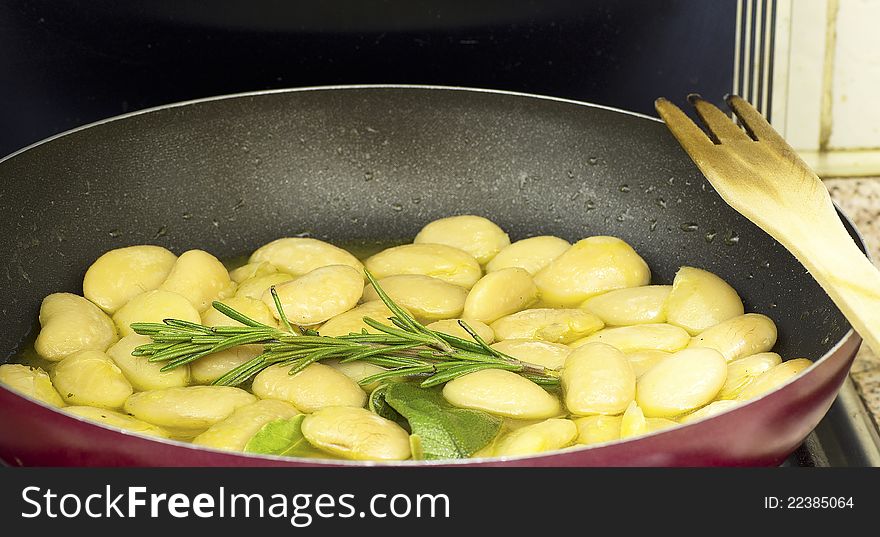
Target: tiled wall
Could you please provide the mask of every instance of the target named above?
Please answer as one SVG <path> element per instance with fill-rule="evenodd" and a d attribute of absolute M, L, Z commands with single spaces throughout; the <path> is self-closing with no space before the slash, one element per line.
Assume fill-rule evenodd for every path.
<path fill-rule="evenodd" d="M 774 124 L 822 177 L 880 175 L 880 105 L 877 98 L 880 93 L 880 0 L 777 0 L 777 37 L 773 100 Z"/>

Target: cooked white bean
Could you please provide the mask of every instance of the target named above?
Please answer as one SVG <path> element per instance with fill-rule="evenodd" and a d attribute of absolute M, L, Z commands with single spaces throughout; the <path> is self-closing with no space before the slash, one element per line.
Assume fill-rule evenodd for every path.
<path fill-rule="evenodd" d="M 711 402 L 719 392 L 725 381 L 727 373 L 727 363 L 719 353 L 711 349 L 684 349 L 663 360 L 648 371 L 638 380 L 636 401 L 646 416 L 653 417 L 674 417 L 690 412 Z"/>
<path fill-rule="evenodd" d="M 64 407 L 65 403 L 54 387 L 48 374 L 40 368 L 17 364 L 2 364 L 0 368 L 0 384 L 6 386 L 15 391 L 54 407 Z"/>
<path fill-rule="evenodd" d="M 310 238 L 282 238 L 271 242 L 259 248 L 250 256 L 249 263 L 265 261 L 270 263 L 282 272 L 297 276 L 301 276 L 321 267 L 332 265 L 346 265 L 354 269 L 359 275 L 363 276 L 363 265 L 349 252 L 325 242 Z"/>
<path fill-rule="evenodd" d="M 66 403 L 73 405 L 95 406 L 105 408 L 120 408 L 133 391 L 132 386 L 119 368 L 105 353 L 98 351 L 82 351 L 62 359 L 53 369 L 51 375 L 53 384 Z"/>
<path fill-rule="evenodd" d="M 228 417 L 212 425 L 205 431 L 194 438 L 192 442 L 198 445 L 227 450 L 242 451 L 249 440 L 266 424 L 277 419 L 290 418 L 300 413 L 294 406 L 286 402 L 275 400 L 262 400 L 236 408 Z"/>
<path fill-rule="evenodd" d="M 622 415 L 611 416 L 607 415 L 594 415 L 575 419 L 574 421 L 578 429 L 578 437 L 577 442 L 580 444 L 595 444 L 616 441 L 620 439 Z"/>
<path fill-rule="evenodd" d="M 509 237 L 501 228 L 486 218 L 470 215 L 463 215 L 439 219 L 428 224 L 415 236 L 414 243 L 442 244 L 463 250 L 474 257 L 481 265 L 485 265 L 495 257 L 501 250 L 510 245 Z"/>
<path fill-rule="evenodd" d="M 672 288 L 666 285 L 652 285 L 614 290 L 588 299 L 580 306 L 599 317 L 608 326 L 623 326 L 647 323 L 662 323 L 666 321 L 665 304 Z"/>
<path fill-rule="evenodd" d="M 666 429 L 676 427 L 680 424 L 673 420 L 665 418 L 661 418 L 647 417 L 647 428 L 649 433 Z"/>
<path fill-rule="evenodd" d="M 717 399 L 735 399 L 740 392 L 757 377 L 774 367 L 782 362 L 781 356 L 776 353 L 768 352 L 764 352 L 738 359 L 729 363 L 728 368 L 727 380 L 718 395 Z"/>
<path fill-rule="evenodd" d="M 637 379 L 654 366 L 666 358 L 672 355 L 672 353 L 658 350 L 644 350 L 626 354 L 634 370 Z"/>
<path fill-rule="evenodd" d="M 741 401 L 731 400 L 719 400 L 711 403 L 689 414 L 687 414 L 679 418 L 679 422 L 683 424 L 693 422 L 705 418 L 716 415 L 741 405 Z"/>
<path fill-rule="evenodd" d="M 597 236 L 584 239 L 578 242 L 535 275 L 535 283 L 538 288 L 543 302 L 551 306 L 572 307 L 578 305 L 590 297 L 616 289 L 648 285 L 650 281 L 650 271 L 647 264 L 626 242 L 614 237 Z"/>
<path fill-rule="evenodd" d="M 473 256 L 457 248 L 439 244 L 408 244 L 387 249 L 372 256 L 365 261 L 366 268 L 378 279 L 401 274 L 418 274 L 434 277 L 459 286 L 469 289 L 480 279 L 482 272 L 479 264 Z"/>
<path fill-rule="evenodd" d="M 361 333 L 364 329 L 369 333 L 379 333 L 379 331 L 364 322 L 363 318 L 368 317 L 383 324 L 391 325 L 389 318 L 394 315 L 381 300 L 378 300 L 366 302 L 350 310 L 335 316 L 330 319 L 319 328 L 320 334 L 326 336 L 336 336 L 345 335 L 353 333 Z"/>
<path fill-rule="evenodd" d="M 507 268 L 487 274 L 477 282 L 467 295 L 464 305 L 463 317 L 476 319 L 489 324 L 502 317 L 522 310 L 537 302 L 537 289 L 527 271 L 519 268 Z"/>
<path fill-rule="evenodd" d="M 560 449 L 572 445 L 578 437 L 578 429 L 573 421 L 566 419 L 553 418 L 534 424 L 523 427 L 509 433 L 500 439 L 494 450 L 494 456 L 522 456 Z"/>
<path fill-rule="evenodd" d="M 42 302 L 39 315 L 41 329 L 34 345 L 37 354 L 50 361 L 58 361 L 71 354 L 85 350 L 104 351 L 117 340 L 117 332 L 113 322 L 102 310 L 86 299 L 69 293 L 55 293 L 47 296 Z"/>
<path fill-rule="evenodd" d="M 576 309 L 558 309 L 541 308 L 525 310 L 499 319 L 490 325 L 495 333 L 496 339 L 500 340 L 513 339 L 538 339 L 558 343 L 568 343 L 592 334 L 603 327 L 602 321 L 594 315 L 584 310 Z"/>
<path fill-rule="evenodd" d="M 210 384 L 231 370 L 253 359 L 263 351 L 263 346 L 258 344 L 235 347 L 207 355 L 189 364 L 191 381 L 195 384 Z"/>
<path fill-rule="evenodd" d="M 195 436 L 214 424 L 226 418 L 237 408 L 256 402 L 258 398 L 242 389 L 226 386 L 188 386 L 146 391 L 133 394 L 125 401 L 124 410 L 139 419 L 169 429 L 175 436 L 190 437 Z"/>
<path fill-rule="evenodd" d="M 112 316 L 119 333 L 123 337 L 133 333 L 130 325 L 137 322 L 159 323 L 168 318 L 178 319 L 198 323 L 202 320 L 198 311 L 186 297 L 173 292 L 158 289 L 144 293 L 133 298 Z"/>
<path fill-rule="evenodd" d="M 495 339 L 494 331 L 486 324 L 476 320 L 464 318 L 466 319 L 447 319 L 436 321 L 427 325 L 428 329 L 454 336 L 470 341 L 474 340 L 472 336 L 460 325 L 458 321 L 462 320 L 487 343 L 492 343 Z"/>
<path fill-rule="evenodd" d="M 285 313 L 291 322 L 302 326 L 320 323 L 355 307 L 363 294 L 363 276 L 348 265 L 330 265 L 318 268 L 290 282 L 279 285 L 275 288 Z M 261 299 L 270 309 L 275 317 L 280 319 L 270 292 L 266 291 Z"/>
<path fill-rule="evenodd" d="M 406 460 L 411 456 L 409 434 L 400 426 L 365 409 L 349 407 L 327 407 L 306 416 L 301 427 L 304 438 L 313 445 L 328 452 L 347 459 L 358 460 Z"/>
<path fill-rule="evenodd" d="M 260 300 L 250 298 L 243 296 L 235 296 L 218 301 L 224 304 L 252 319 L 265 325 L 276 327 L 278 323 L 272 313 L 272 309 Z M 201 314 L 201 324 L 212 327 L 219 326 L 244 326 L 242 323 L 227 316 L 215 308 L 211 307 Z"/>
<path fill-rule="evenodd" d="M 492 348 L 522 361 L 552 369 L 561 369 L 572 351 L 567 345 L 538 340 L 524 339 L 509 339 L 492 344 Z"/>
<path fill-rule="evenodd" d="M 686 331 L 679 327 L 662 323 L 644 324 L 621 327 L 606 328 L 572 343 L 571 347 L 576 348 L 587 343 L 600 342 L 613 346 L 625 353 L 632 353 L 649 350 L 658 350 L 666 352 L 674 352 L 687 347 L 690 341 L 690 337 Z"/>
<path fill-rule="evenodd" d="M 408 274 L 391 276 L 379 280 L 379 285 L 393 301 L 404 308 L 419 320 L 423 322 L 427 322 L 461 316 L 464 306 L 468 291 L 462 287 L 437 278 L 421 275 Z M 364 288 L 363 300 L 368 301 L 380 300 L 379 295 L 370 283 Z"/>
<path fill-rule="evenodd" d="M 622 416 L 621 423 L 620 436 L 621 440 L 645 434 L 648 432 L 647 420 L 643 412 L 636 402 L 632 401 L 628 406 Z"/>
<path fill-rule="evenodd" d="M 249 279 L 264 276 L 271 274 L 277 273 L 277 267 L 270 263 L 265 261 L 258 261 L 260 262 L 248 263 L 229 272 L 230 279 L 236 284 L 240 284 Z"/>
<path fill-rule="evenodd" d="M 759 397 L 776 389 L 788 383 L 803 371 L 811 366 L 813 362 L 807 359 L 801 358 L 789 360 L 775 366 L 757 377 L 739 393 L 736 400 L 743 401 Z"/>
<path fill-rule="evenodd" d="M 170 432 L 158 426 L 146 422 L 125 414 L 104 408 L 89 406 L 70 406 L 62 409 L 67 413 L 101 423 L 108 426 L 133 432 L 140 434 L 162 438 L 168 438 L 171 436 Z"/>
<path fill-rule="evenodd" d="M 672 289 L 666 304 L 667 322 L 681 327 L 688 331 L 690 335 L 695 335 L 710 327 L 744 313 L 744 306 L 736 291 L 722 279 L 713 273 L 693 267 L 681 267 L 674 278 Z"/>
<path fill-rule="evenodd" d="M 265 292 L 273 286 L 277 286 L 295 280 L 294 276 L 284 273 L 277 272 L 268 275 L 252 277 L 242 282 L 237 288 L 234 296 L 237 298 L 242 297 L 248 298 L 256 300 L 261 300 Z M 274 304 L 271 309 L 274 311 Z"/>
<path fill-rule="evenodd" d="M 374 382 L 364 385 L 359 384 L 361 380 L 371 376 L 388 370 L 381 367 L 361 360 L 357 360 L 352 362 L 341 363 L 339 359 L 328 359 L 321 362 L 321 363 L 337 370 L 359 385 L 365 392 L 370 393 L 382 383 L 380 382 Z"/>
<path fill-rule="evenodd" d="M 88 269 L 83 280 L 84 296 L 110 314 L 114 312 L 134 297 L 144 292 L 158 288 L 169 274 L 177 259 L 173 253 L 162 247 L 150 245 L 140 245 L 111 250 L 99 257 Z"/>
<path fill-rule="evenodd" d="M 571 247 L 569 242 L 555 236 L 538 236 L 517 241 L 502 249 L 486 266 L 486 272 L 492 272 L 507 268 L 522 268 L 532 275 L 536 274 Z"/>
<path fill-rule="evenodd" d="M 202 250 L 190 250 L 180 255 L 165 281 L 160 285 L 159 289 L 180 294 L 188 299 L 199 312 L 203 312 L 210 307 L 212 301 L 232 294 L 234 286 L 225 267 L 216 257 Z"/>
<path fill-rule="evenodd" d="M 635 374 L 626 356 L 615 348 L 601 343 L 593 343 L 579 347 L 568 356 L 562 370 L 561 381 L 566 409 L 573 414 L 581 416 L 596 414 L 619 414 L 625 411 L 627 407 L 635 398 L 636 386 Z"/>
<path fill-rule="evenodd" d="M 777 329 L 773 321 L 769 318 L 760 314 L 749 313 L 729 319 L 712 327 L 707 329 L 691 340 L 688 347 L 711 348 L 721 353 L 727 361 L 731 361 L 754 354 L 770 351 L 776 342 L 777 336 Z"/>
<path fill-rule="evenodd" d="M 186 364 L 164 372 L 160 370 L 166 362 L 149 362 L 149 356 L 132 356 L 132 352 L 135 348 L 152 342 L 151 337 L 134 334 L 130 334 L 111 346 L 106 352 L 136 391 L 140 391 L 187 385 L 190 379 L 190 366 Z"/>
<path fill-rule="evenodd" d="M 278 399 L 290 402 L 304 413 L 312 412 L 325 407 L 338 406 L 363 407 L 366 402 L 366 395 L 359 385 L 341 372 L 324 364 L 314 363 L 294 375 L 289 375 L 290 365 L 276 365 L 263 370 L 253 379 L 252 392 L 262 399 Z"/>
<path fill-rule="evenodd" d="M 461 376 L 447 383 L 443 389 L 443 396 L 448 402 L 457 407 L 481 410 L 499 416 L 520 419 L 541 419 L 554 417 L 563 413 L 558 399 L 533 382 L 513 372 L 495 369 L 487 369 Z"/>

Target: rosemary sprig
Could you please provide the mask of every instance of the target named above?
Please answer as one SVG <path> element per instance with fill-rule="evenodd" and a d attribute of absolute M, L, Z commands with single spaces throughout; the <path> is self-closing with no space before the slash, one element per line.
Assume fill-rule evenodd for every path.
<path fill-rule="evenodd" d="M 261 354 L 229 371 L 215 381 L 216 385 L 239 385 L 273 364 L 290 366 L 290 374 L 295 374 L 311 364 L 325 359 L 336 358 L 343 362 L 362 361 L 382 367 L 387 370 L 362 379 L 360 383 L 366 385 L 374 382 L 403 377 L 421 379 L 421 387 L 435 386 L 473 372 L 485 369 L 502 369 L 517 373 L 544 386 L 558 386 L 559 376 L 557 371 L 519 360 L 493 349 L 463 320 L 458 323 L 473 339 L 469 340 L 428 329 L 387 295 L 369 271 L 364 272 L 381 299 L 392 313 L 390 326 L 368 317 L 363 321 L 380 333 L 356 333 L 340 336 L 323 336 L 318 332 L 291 324 L 273 287 L 271 293 L 282 324 L 282 330 L 262 324 L 220 302 L 213 302 L 213 307 L 228 317 L 245 325 L 209 327 L 175 319 L 166 319 L 161 323 L 135 323 L 130 326 L 136 333 L 149 336 L 154 342 L 134 348 L 133 355 L 147 357 L 150 362 L 165 362 L 161 371 L 173 369 L 220 351 L 243 345 L 262 344 L 264 350 Z"/>

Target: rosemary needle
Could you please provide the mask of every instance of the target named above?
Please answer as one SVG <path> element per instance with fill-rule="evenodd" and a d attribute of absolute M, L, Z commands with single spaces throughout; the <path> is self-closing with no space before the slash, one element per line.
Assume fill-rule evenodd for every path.
<path fill-rule="evenodd" d="M 362 385 L 388 379 L 405 377 L 421 379 L 421 387 L 435 386 L 479 370 L 500 369 L 515 372 L 543 386 L 553 387 L 559 384 L 559 375 L 557 371 L 519 360 L 493 349 L 463 320 L 458 324 L 472 337 L 468 340 L 428 329 L 388 296 L 369 271 L 365 271 L 366 277 L 391 312 L 390 325 L 368 317 L 363 318 L 364 323 L 380 333 L 355 333 L 339 336 L 322 336 L 320 332 L 299 327 L 289 322 L 273 286 L 270 291 L 282 325 L 279 329 L 259 323 L 225 304 L 216 301 L 211 305 L 220 312 L 243 325 L 210 327 L 175 319 L 166 319 L 161 323 L 135 323 L 130 326 L 138 334 L 149 336 L 153 342 L 135 348 L 131 355 L 145 357 L 152 362 L 165 362 L 162 371 L 173 369 L 220 351 L 244 345 L 263 344 L 263 353 L 230 370 L 213 382 L 218 385 L 239 385 L 265 369 L 275 365 L 290 366 L 290 374 L 295 374 L 312 363 L 331 358 L 344 362 L 361 361 L 379 366 L 386 370 L 360 380 Z"/>

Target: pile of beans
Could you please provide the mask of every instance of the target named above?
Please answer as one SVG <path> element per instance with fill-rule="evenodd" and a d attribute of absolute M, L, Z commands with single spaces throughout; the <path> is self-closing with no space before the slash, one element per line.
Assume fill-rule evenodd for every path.
<path fill-rule="evenodd" d="M 453 406 L 484 411 L 505 420 L 499 437 L 474 456 L 515 456 L 631 438 L 711 416 L 780 387 L 812 363 L 803 357 L 785 361 L 772 351 L 778 332 L 771 318 L 746 312 L 738 293 L 718 276 L 696 267 L 681 267 L 670 285 L 651 285 L 650 267 L 624 240 L 606 236 L 587 237 L 573 244 L 554 236 L 536 236 L 511 243 L 506 233 L 493 222 L 479 216 L 455 216 L 428 223 L 409 244 L 388 248 L 363 260 L 334 245 L 311 238 L 280 238 L 255 250 L 246 264 L 229 271 L 219 259 L 202 250 L 190 250 L 178 256 L 160 246 L 142 245 L 110 250 L 95 261 L 85 273 L 82 296 L 60 292 L 45 297 L 40 310 L 40 331 L 34 345 L 43 367 L 30 363 L 0 365 L 0 383 L 64 412 L 141 434 L 183 440 L 207 447 L 239 451 L 269 421 L 306 414 L 301 431 L 310 444 L 328 455 L 352 459 L 398 460 L 411 457 L 408 431 L 364 408 L 373 385 L 361 386 L 356 382 L 383 369 L 367 363 L 324 360 L 291 377 L 286 366 L 273 366 L 259 373 L 246 388 L 210 385 L 217 377 L 261 353 L 261 345 L 248 345 L 219 352 L 168 372 L 131 351 L 151 339 L 134 333 L 129 324 L 175 318 L 211 326 L 239 324 L 209 306 L 216 299 L 264 324 L 278 326 L 278 314 L 268 290 L 274 285 L 290 321 L 328 336 L 375 330 L 361 320 L 366 316 L 388 324 L 391 313 L 363 277 L 366 266 L 392 299 L 432 329 L 470 339 L 456 320 L 464 319 L 493 347 L 517 359 L 560 371 L 561 389 L 546 389 L 508 370 L 482 370 L 447 382 L 442 395 Z"/>

